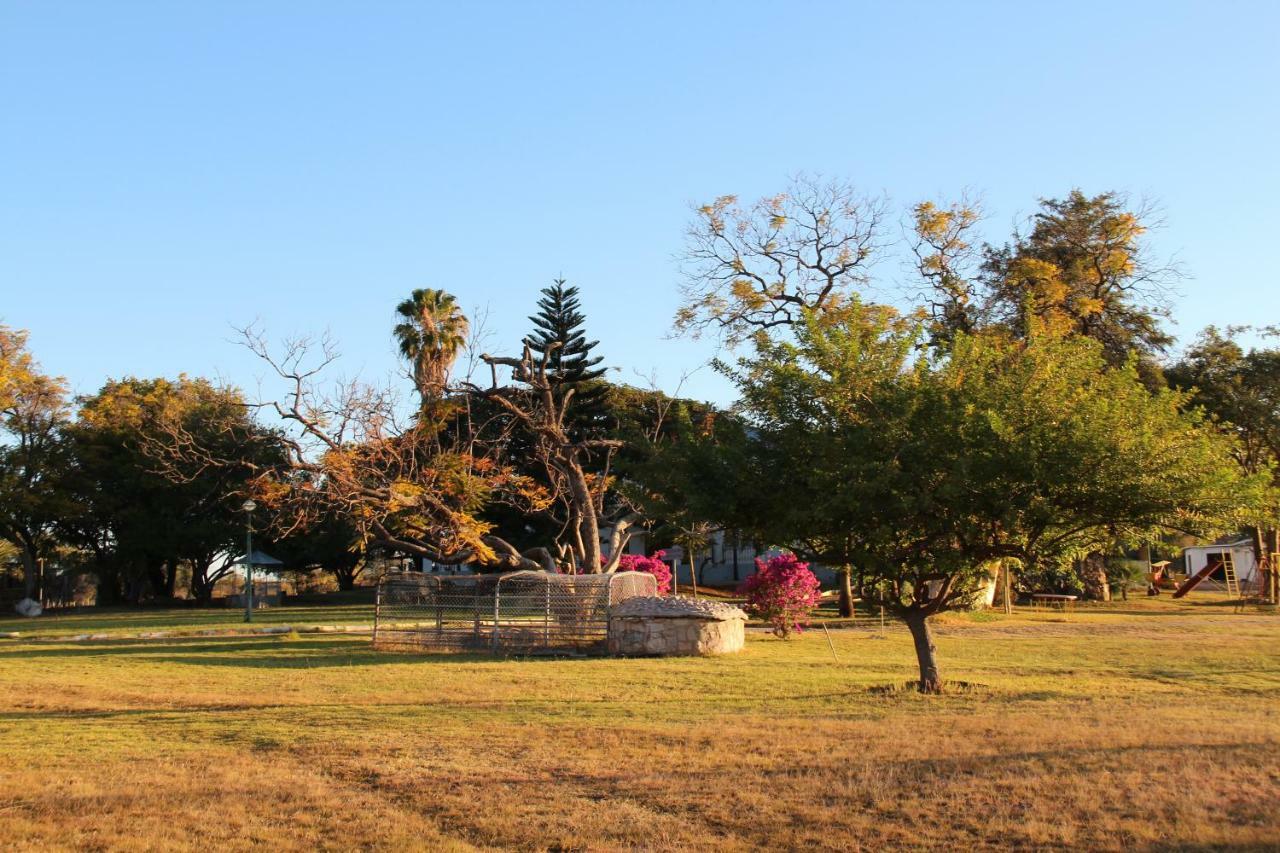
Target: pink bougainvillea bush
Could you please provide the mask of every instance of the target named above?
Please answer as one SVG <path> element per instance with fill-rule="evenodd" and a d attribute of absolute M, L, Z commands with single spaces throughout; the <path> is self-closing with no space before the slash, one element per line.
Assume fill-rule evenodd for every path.
<path fill-rule="evenodd" d="M 766 560 L 756 559 L 757 571 L 741 584 L 738 591 L 746 596 L 746 608 L 749 613 L 767 621 L 772 625 L 775 634 L 785 639 L 793 632 L 801 632 L 807 623 L 807 618 L 820 602 L 819 581 L 809 569 L 807 563 L 798 561 L 793 554 L 782 554 Z"/>
<path fill-rule="evenodd" d="M 655 577 L 658 595 L 667 595 L 671 588 L 672 574 L 670 568 L 663 560 L 666 551 L 659 550 L 648 556 L 629 554 L 621 556 L 617 571 L 633 571 L 648 572 Z"/>

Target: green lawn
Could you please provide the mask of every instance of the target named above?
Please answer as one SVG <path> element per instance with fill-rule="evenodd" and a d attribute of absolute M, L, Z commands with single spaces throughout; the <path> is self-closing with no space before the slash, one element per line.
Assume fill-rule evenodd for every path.
<path fill-rule="evenodd" d="M 1254 610 L 1238 614 L 1203 597 L 1184 603 L 1140 601 L 1070 614 L 951 615 L 938 626 L 940 657 L 946 677 L 978 685 L 966 692 L 936 698 L 880 690 L 914 675 L 910 639 L 901 627 L 831 631 L 837 662 L 821 630 L 788 643 L 754 632 L 743 655 L 722 659 L 504 659 L 454 655 L 416 656 L 374 652 L 360 634 L 70 642 L 72 634 L 238 625 L 234 611 L 87 614 L 37 620 L 41 639 L 0 641 L 0 831 L 8 849 L 364 848 L 857 848 L 1013 845 L 1026 848 L 1206 847 L 1274 850 L 1280 827 L 1280 618 Z M 369 608 L 313 607 L 262 612 L 278 625 L 368 622 Z"/>

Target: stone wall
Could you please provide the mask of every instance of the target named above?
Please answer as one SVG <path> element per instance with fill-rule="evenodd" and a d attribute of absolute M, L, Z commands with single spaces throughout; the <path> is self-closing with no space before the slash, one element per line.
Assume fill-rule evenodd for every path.
<path fill-rule="evenodd" d="M 743 619 L 712 620 L 695 617 L 615 616 L 611 616 L 609 631 L 609 650 L 611 654 L 628 655 L 712 655 L 733 653 L 742 650 L 744 643 L 744 623 Z"/>

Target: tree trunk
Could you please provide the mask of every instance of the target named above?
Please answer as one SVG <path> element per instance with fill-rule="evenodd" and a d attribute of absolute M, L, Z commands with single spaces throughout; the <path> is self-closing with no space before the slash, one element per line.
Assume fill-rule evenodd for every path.
<path fill-rule="evenodd" d="M 935 655 L 936 647 L 925 614 L 911 613 L 905 618 L 912 636 L 920 670 L 919 688 L 921 692 L 934 694 L 942 692 L 942 682 Z"/>
<path fill-rule="evenodd" d="M 25 542 L 20 542 L 20 557 L 24 572 L 24 590 L 25 598 L 38 600 L 39 561 L 33 548 Z"/>
<path fill-rule="evenodd" d="M 1257 527 L 1250 527 L 1248 530 L 1254 555 L 1255 563 L 1256 566 L 1262 566 L 1268 557 L 1267 550 L 1266 534 L 1263 528 Z"/>
<path fill-rule="evenodd" d="M 122 604 L 123 597 L 121 593 L 119 572 L 117 566 L 109 564 L 106 559 L 99 561 L 95 567 L 95 573 L 98 579 L 95 600 L 95 606 L 112 606 Z"/>
<path fill-rule="evenodd" d="M 1275 577 L 1278 567 L 1273 564 L 1272 556 L 1275 551 L 1274 543 L 1276 531 L 1252 526 L 1249 530 L 1255 561 L 1255 570 L 1261 572 L 1260 597 L 1263 602 L 1274 602 Z"/>
<path fill-rule="evenodd" d="M 847 618 L 854 616 L 854 598 L 852 586 L 852 568 L 846 565 L 838 571 L 839 585 L 839 616 Z"/>
<path fill-rule="evenodd" d="M 165 574 L 165 560 L 157 557 L 148 557 L 146 561 L 146 581 L 152 597 L 157 598 L 162 596 L 166 588 L 167 580 Z M 140 602 L 143 596 L 141 592 L 138 597 Z"/>
<path fill-rule="evenodd" d="M 170 599 L 176 598 L 176 585 L 179 562 L 178 558 L 170 558 L 166 561 L 165 572 L 165 596 Z"/>
<path fill-rule="evenodd" d="M 1280 559 L 1280 529 L 1274 528 L 1268 528 L 1265 538 L 1270 559 L 1268 560 L 1269 572 L 1264 577 L 1266 585 L 1264 589 L 1264 601 L 1273 604 L 1280 603 L 1280 565 L 1277 564 Z"/>
<path fill-rule="evenodd" d="M 1078 562 L 1076 567 L 1077 573 L 1084 587 L 1085 598 L 1090 600 L 1103 601 L 1111 601 L 1109 584 L 1106 573 L 1105 556 L 1100 552 L 1090 552 L 1083 560 Z"/>
<path fill-rule="evenodd" d="M 582 564 L 579 570 L 585 574 L 598 574 L 604 572 L 605 566 L 602 557 L 598 518 L 595 509 L 594 498 L 584 472 L 576 463 L 566 462 L 569 485 L 579 519 L 576 529 L 578 554 Z"/>
<path fill-rule="evenodd" d="M 338 565 L 334 571 L 338 586 L 339 591 L 347 592 L 354 590 L 355 586 L 356 573 L 356 566 Z"/>
<path fill-rule="evenodd" d="M 214 582 L 209 582 L 208 573 L 211 562 L 207 562 L 197 559 L 191 559 L 191 570 L 190 590 L 192 596 L 197 602 L 199 606 L 209 606 L 212 601 Z"/>

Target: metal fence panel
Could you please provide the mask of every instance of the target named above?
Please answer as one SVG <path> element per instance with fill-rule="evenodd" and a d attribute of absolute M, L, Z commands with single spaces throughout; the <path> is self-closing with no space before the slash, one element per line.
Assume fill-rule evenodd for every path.
<path fill-rule="evenodd" d="M 379 583 L 375 616 L 374 643 L 377 648 L 449 651 L 480 651 L 526 653 L 604 653 L 607 648 L 609 606 L 636 595 L 656 595 L 656 578 L 644 572 L 621 572 L 610 575 L 569 575 L 532 571 L 495 575 L 433 575 L 410 572 L 388 573 Z"/>

